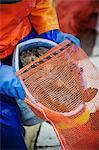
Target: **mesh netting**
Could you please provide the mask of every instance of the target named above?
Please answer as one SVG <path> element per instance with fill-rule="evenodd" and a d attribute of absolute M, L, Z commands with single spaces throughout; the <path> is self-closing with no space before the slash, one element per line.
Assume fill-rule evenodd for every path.
<path fill-rule="evenodd" d="M 62 149 L 95 149 L 99 148 L 99 125 L 98 121 L 99 113 L 98 108 L 99 110 L 99 73 L 82 49 L 77 47 L 76 45 L 72 44 L 68 41 L 66 41 L 53 48 L 48 52 L 30 64 L 26 66 L 17 73 L 21 80 L 26 92 L 26 102 L 36 114 L 38 116 L 50 122 L 52 125 L 61 143 Z M 92 137 L 90 140 L 90 136 Z"/>

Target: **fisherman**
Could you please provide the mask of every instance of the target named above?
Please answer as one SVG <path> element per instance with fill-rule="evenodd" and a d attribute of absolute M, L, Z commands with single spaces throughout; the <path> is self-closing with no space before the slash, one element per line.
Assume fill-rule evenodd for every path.
<path fill-rule="evenodd" d="M 56 13 L 55 10 L 52 5 L 52 0 L 0 0 L 0 102 L 1 108 L 0 115 L 1 145 L 1 150 L 25 150 L 27 149 L 24 141 L 23 130 L 23 126 L 20 120 L 20 110 L 15 100 L 17 98 L 24 100 L 25 94 L 24 90 L 18 78 L 15 74 L 13 67 L 11 66 L 12 60 L 12 55 L 15 48 L 18 43 L 21 42 L 26 41 L 26 40 L 38 37 L 48 39 L 53 41 L 57 43 L 59 43 L 67 39 L 68 39 L 73 42 L 77 45 L 80 46 L 80 44 L 79 40 L 75 37 L 69 34 L 65 34 L 60 31 Z"/>

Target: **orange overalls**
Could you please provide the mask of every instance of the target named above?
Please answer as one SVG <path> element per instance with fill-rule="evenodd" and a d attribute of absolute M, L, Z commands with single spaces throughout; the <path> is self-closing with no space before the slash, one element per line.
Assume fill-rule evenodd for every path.
<path fill-rule="evenodd" d="M 52 5 L 52 0 L 22 0 L 22 1 L 12 4 L 0 4 L 0 59 L 4 58 L 13 53 L 13 51 L 17 43 L 23 38 L 27 35 L 28 35 L 31 30 L 32 27 L 36 30 L 38 34 L 40 34 L 48 31 L 54 29 L 59 29 L 59 27 L 55 10 Z"/>

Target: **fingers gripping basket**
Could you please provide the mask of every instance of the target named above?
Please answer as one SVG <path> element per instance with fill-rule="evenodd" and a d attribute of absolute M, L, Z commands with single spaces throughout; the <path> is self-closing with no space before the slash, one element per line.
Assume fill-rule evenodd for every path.
<path fill-rule="evenodd" d="M 73 44 L 68 41 L 64 41 L 64 42 L 53 48 L 45 54 L 19 71 L 17 73 L 22 83 L 26 93 L 25 101 L 30 107 L 37 116 L 51 123 L 59 139 L 61 146 L 63 150 L 68 149 L 95 149 L 99 148 L 99 124 L 98 120 L 99 116 L 99 73 L 98 71 L 91 62 L 87 55 L 86 55 L 82 49 Z"/>

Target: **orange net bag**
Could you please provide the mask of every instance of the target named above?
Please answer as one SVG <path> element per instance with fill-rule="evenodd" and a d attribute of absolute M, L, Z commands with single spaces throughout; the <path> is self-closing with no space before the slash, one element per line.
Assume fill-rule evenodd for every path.
<path fill-rule="evenodd" d="M 47 121 L 52 125 L 59 140 L 63 150 L 70 149 L 99 149 L 99 120 L 98 122 L 99 116 L 99 72 L 91 62 L 90 60 L 83 50 L 67 40 L 56 46 L 50 50 L 45 54 L 20 70 L 17 73 L 21 81 L 26 93 L 25 101 L 37 116 Z"/>

